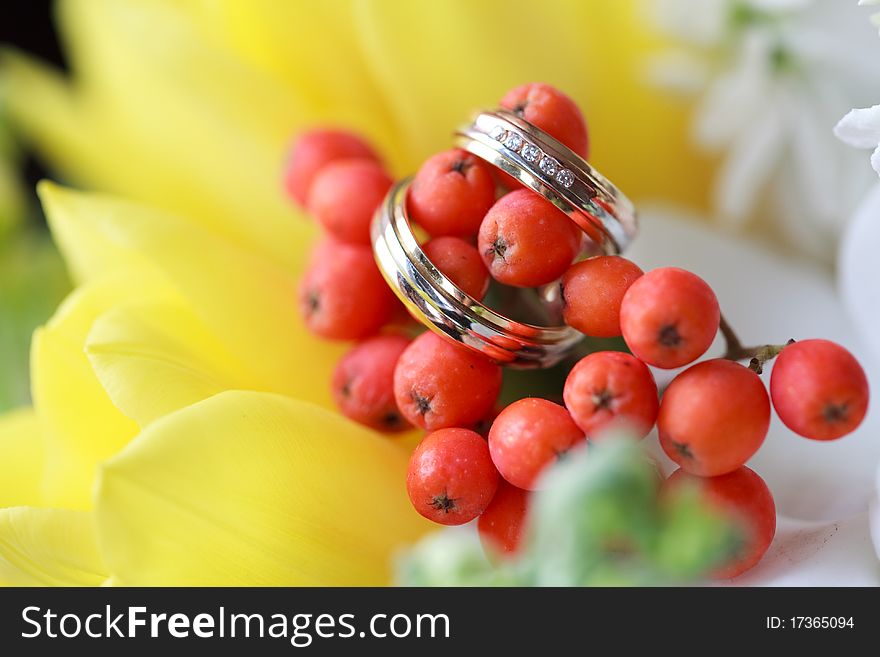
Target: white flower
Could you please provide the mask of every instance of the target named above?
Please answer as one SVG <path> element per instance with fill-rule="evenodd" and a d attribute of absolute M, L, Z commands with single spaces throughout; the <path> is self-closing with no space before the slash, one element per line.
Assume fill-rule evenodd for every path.
<path fill-rule="evenodd" d="M 859 0 L 859 6 L 870 5 L 880 5 L 880 0 Z M 871 18 L 872 22 L 880 27 L 880 13 L 875 13 Z"/>
<path fill-rule="evenodd" d="M 869 108 L 851 110 L 835 127 L 834 132 L 837 137 L 851 146 L 862 149 L 873 149 L 874 151 L 871 157 L 871 163 L 875 171 L 880 175 L 880 104 Z"/>
<path fill-rule="evenodd" d="M 826 259 L 832 258 L 843 224 L 872 182 L 872 176 L 857 156 L 834 139 L 830 129 L 850 107 L 869 104 L 880 79 L 880 42 L 854 3 L 848 6 L 837 0 L 661 0 L 655 3 L 658 25 L 677 38 L 681 45 L 664 53 L 651 65 L 654 79 L 667 87 L 701 94 L 693 120 L 693 138 L 703 149 L 723 156 L 713 194 L 718 216 L 728 227 L 743 228 L 751 221 L 784 236 L 798 249 Z"/>

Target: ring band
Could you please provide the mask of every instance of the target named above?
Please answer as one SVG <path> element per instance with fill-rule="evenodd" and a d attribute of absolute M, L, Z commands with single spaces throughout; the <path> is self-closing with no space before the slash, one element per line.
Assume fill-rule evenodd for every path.
<path fill-rule="evenodd" d="M 621 191 L 577 154 L 542 130 L 506 110 L 478 113 L 472 123 L 458 130 L 454 137 L 455 144 L 499 168 L 551 202 L 570 217 L 606 254 L 615 255 L 624 251 L 637 233 L 637 220 L 633 204 Z"/>
<path fill-rule="evenodd" d="M 541 327 L 512 320 L 490 309 L 466 294 L 432 264 L 420 247 L 412 231 L 406 208 L 406 196 L 411 180 L 406 179 L 393 186 L 375 214 L 371 228 L 374 255 L 380 270 L 391 288 L 413 315 L 430 329 L 488 357 L 498 363 L 522 369 L 548 367 L 562 360 L 583 335 L 569 326 Z"/>

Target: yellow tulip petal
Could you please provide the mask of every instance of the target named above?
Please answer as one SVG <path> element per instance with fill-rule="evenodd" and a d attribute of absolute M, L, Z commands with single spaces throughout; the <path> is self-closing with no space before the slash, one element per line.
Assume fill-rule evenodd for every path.
<path fill-rule="evenodd" d="M 406 2 L 357 2 L 349 9 L 357 14 L 361 43 L 391 107 L 404 143 L 420 156 L 448 147 L 448 133 L 477 108 L 495 106 L 505 90 L 526 82 L 541 81 L 556 85 L 577 100 L 587 117 L 591 138 L 591 162 L 634 199 L 659 198 L 706 207 L 711 169 L 689 144 L 687 108 L 647 82 L 645 72 L 649 55 L 661 42 L 646 24 L 640 0 L 556 0 L 537 9 L 511 10 L 510 0 L 448 0 L 413 0 Z M 411 29 L 429 19 L 430 29 Z"/>
<path fill-rule="evenodd" d="M 103 185 L 119 185 L 126 172 L 106 152 L 101 156 L 102 139 L 95 139 L 92 117 L 72 93 L 65 78 L 56 71 L 34 61 L 28 56 L 6 49 L 0 57 L 0 77 L 4 90 L 4 106 L 16 129 L 39 149 L 42 155 L 55 166 L 67 172 L 88 170 L 94 180 L 101 180 Z"/>
<path fill-rule="evenodd" d="M 155 269 L 150 274 L 154 277 L 161 276 L 160 272 L 136 251 L 114 242 L 109 237 L 94 230 L 88 230 L 77 218 L 78 214 L 92 213 L 92 221 L 97 221 L 99 215 L 118 211 L 114 205 L 95 203 L 85 205 L 76 202 L 82 197 L 72 194 L 54 193 L 55 187 L 43 180 L 37 187 L 43 209 L 52 232 L 53 237 L 75 282 L 86 283 L 98 278 L 112 276 L 122 271 Z M 143 211 L 134 205 L 132 212 Z"/>
<path fill-rule="evenodd" d="M 91 513 L 52 509 L 40 509 L 25 507 L 0 509 L 0 585 L 9 586 L 94 586 L 102 584 L 108 577 L 97 546 L 94 517 Z"/>
<path fill-rule="evenodd" d="M 370 61 L 364 57 L 360 42 L 358 17 L 350 2 L 336 0 L 321 2 L 279 2 L 275 0 L 254 0 L 247 2 L 232 0 L 201 0 L 191 4 L 191 19 L 204 27 L 216 42 L 231 50 L 236 58 L 249 62 L 258 70 L 266 71 L 297 96 L 303 113 L 289 113 L 291 134 L 312 124 L 346 125 L 367 136 L 387 154 L 407 152 L 409 148 L 393 124 L 386 101 L 381 94 Z"/>
<path fill-rule="evenodd" d="M 43 472 L 44 456 L 43 438 L 38 418 L 32 408 L 23 408 L 0 416 L 0 507 L 19 506 L 38 506 L 42 503 L 41 484 Z"/>
<path fill-rule="evenodd" d="M 116 406 L 143 427 L 157 418 L 228 389 L 254 388 L 254 376 L 229 351 L 227 347 L 183 304 L 159 303 L 126 303 L 109 311 L 96 320 L 86 341 L 86 352 L 98 378 Z"/>
<path fill-rule="evenodd" d="M 290 245 L 299 242 L 301 219 L 284 195 L 280 177 L 289 136 L 316 116 L 309 98 L 272 80 L 270 76 L 211 42 L 202 27 L 192 21 L 183 3 L 162 1 L 70 0 L 59 4 L 59 24 L 68 47 L 77 85 L 69 89 L 51 85 L 56 78 L 35 66 L 14 66 L 7 77 L 11 95 L 17 99 L 11 110 L 14 120 L 73 180 L 165 208 L 285 265 L 291 263 Z M 30 114 L 32 103 L 59 97 L 61 101 L 55 108 Z M 81 161 L 69 156 L 71 151 L 85 156 Z"/>
<path fill-rule="evenodd" d="M 137 426 L 114 406 L 96 377 L 84 351 L 86 337 L 96 317 L 136 292 L 143 299 L 165 299 L 174 293 L 172 288 L 142 272 L 132 272 L 126 275 L 96 280 L 75 290 L 62 305 L 49 323 L 34 333 L 31 357 L 32 395 L 46 441 L 46 466 L 43 489 L 48 505 L 76 509 L 89 509 L 96 464 L 117 452 L 136 434 Z"/>
<path fill-rule="evenodd" d="M 133 585 L 380 585 L 388 582 L 393 551 L 417 538 L 428 525 L 410 506 L 404 487 L 407 455 L 383 437 L 312 405 L 268 393 L 226 392 L 154 422 L 120 454 L 103 465 L 96 499 L 99 545 L 118 584 Z"/>
<path fill-rule="evenodd" d="M 49 217 L 53 232 L 69 237 L 65 251 L 73 259 L 88 258 L 91 243 L 105 240 L 124 253 L 133 253 L 157 267 L 180 291 L 203 321 L 257 376 L 263 388 L 330 407 L 332 403 L 329 387 L 333 366 L 343 351 L 343 346 L 314 338 L 306 329 L 299 315 L 295 279 L 280 268 L 196 226 L 143 206 L 103 196 L 75 192 L 44 181 L 39 188 L 41 198 L 50 210 Z M 296 248 L 298 267 L 305 258 L 304 248 L 300 245 Z"/>

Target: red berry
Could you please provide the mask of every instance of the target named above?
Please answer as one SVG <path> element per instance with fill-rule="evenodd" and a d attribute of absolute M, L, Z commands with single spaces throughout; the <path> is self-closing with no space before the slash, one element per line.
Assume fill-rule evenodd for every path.
<path fill-rule="evenodd" d="M 489 274 L 476 248 L 459 238 L 447 236 L 434 238 L 422 246 L 424 253 L 435 267 L 444 274 L 460 289 L 468 295 L 477 300 L 481 300 L 487 291 L 489 283 Z"/>
<path fill-rule="evenodd" d="M 316 248 L 310 265 L 300 283 L 299 293 L 301 311 L 310 330 L 318 335 L 329 339 L 350 340 L 366 337 L 378 331 L 388 320 L 395 306 L 396 299 L 377 268 L 370 247 L 346 244 L 332 240 L 326 240 Z"/>
<path fill-rule="evenodd" d="M 542 471 L 550 465 L 575 444 L 583 440 L 584 436 L 565 408 L 547 400 L 536 398 L 526 398 L 515 402 L 501 412 L 490 429 L 488 443 L 493 462 L 504 479 L 514 486 L 529 490 L 533 490 Z"/>
<path fill-rule="evenodd" d="M 500 555 L 509 556 L 515 554 L 520 546 L 525 524 L 529 493 L 522 489 L 513 486 L 500 478 L 498 488 L 491 502 L 478 519 L 478 529 L 481 541 L 485 551 L 491 555 Z"/>
<path fill-rule="evenodd" d="M 432 236 L 449 235 L 463 237 L 473 236 L 478 230 L 483 217 L 495 200 L 495 185 L 488 165 L 475 156 L 460 149 L 453 149 L 435 155 L 427 160 L 418 171 L 409 190 L 407 199 L 409 216 Z"/>
<path fill-rule="evenodd" d="M 339 240 L 356 244 L 370 245 L 370 225 L 374 214 L 393 182 L 382 166 L 375 161 L 362 159 L 350 159 L 333 162 L 327 165 L 316 175 L 308 194 L 307 209 L 329 233 Z"/>
<path fill-rule="evenodd" d="M 500 392 L 502 377 L 501 368 L 477 353 L 430 332 L 425 332 L 413 341 L 398 360 L 394 375 L 394 388 L 397 405 L 407 420 L 417 426 L 430 430 L 448 427 L 470 426 L 481 420 L 491 412 Z"/>
<path fill-rule="evenodd" d="M 670 383 L 662 397 L 657 423 L 661 445 L 668 456 L 686 471 L 701 476 L 715 476 L 731 472 L 746 463 L 762 444 L 767 434 L 770 418 L 770 403 L 764 384 L 755 372 L 735 362 L 723 359 L 715 359 L 696 364 L 680 374 Z"/>
<path fill-rule="evenodd" d="M 309 189 L 314 178 L 321 169 L 330 162 L 342 159 L 361 158 L 379 162 L 379 158 L 371 147 L 361 138 L 356 135 L 338 130 L 319 129 L 306 132 L 299 136 L 292 145 L 284 173 L 284 185 L 289 196 L 301 207 L 305 207 Z"/>
<path fill-rule="evenodd" d="M 666 369 L 676 368 L 692 362 L 707 351 L 717 332 L 720 320 L 720 309 L 714 292 L 701 278 L 690 272 L 673 267 L 652 270 L 636 280 L 624 295 L 620 315 L 620 325 L 624 339 L 634 355 L 649 364 Z"/>
<path fill-rule="evenodd" d="M 582 113 L 574 101 L 557 89 L 545 83 L 529 83 L 510 90 L 500 101 L 500 105 L 540 128 L 584 158 L 588 157 L 588 136 L 586 123 Z"/>
<path fill-rule="evenodd" d="M 775 360 L 771 376 L 770 389 L 773 404 L 779 417 L 788 428 L 802 436 L 817 440 L 833 440 L 852 432 L 860 425 L 867 411 L 869 396 L 869 387 L 865 373 L 855 357 L 843 347 L 827 340 L 814 339 L 802 341 L 786 346 Z"/>
<path fill-rule="evenodd" d="M 398 431 L 409 427 L 397 408 L 393 388 L 393 377 L 397 359 L 410 343 L 407 338 L 397 335 L 382 335 L 369 338 L 353 347 L 338 363 L 334 371 L 332 382 L 332 392 L 337 405 L 344 415 L 360 423 L 381 431 Z"/>
<path fill-rule="evenodd" d="M 521 287 L 535 287 L 547 284 L 557 279 L 568 269 L 579 250 L 581 242 L 581 232 L 570 218 L 549 202 L 530 190 L 520 189 L 505 195 L 495 203 L 486 215 L 480 227 L 478 241 L 479 251 L 492 276 L 501 283 Z"/>
<path fill-rule="evenodd" d="M 572 265 L 566 272 L 561 282 L 564 307 L 564 319 L 567 324 L 587 335 L 595 337 L 615 337 L 621 335 L 620 322 L 620 310 L 623 297 L 629 288 L 644 273 L 639 267 L 627 259 L 617 256 L 596 256 Z"/>
<path fill-rule="evenodd" d="M 620 423 L 628 427 L 640 437 L 644 437 L 652 429 L 657 417 L 659 404 L 657 387 L 651 372 L 643 362 L 626 353 L 611 351 L 592 353 L 582 359 L 573 367 L 566 380 L 563 395 L 565 404 L 578 426 L 592 439 L 614 423 Z"/>
<path fill-rule="evenodd" d="M 415 509 L 423 516 L 435 522 L 446 525 L 459 525 L 470 521 L 482 513 L 490 503 L 498 485 L 499 477 L 492 463 L 486 443 L 479 435 L 469 430 L 457 428 L 445 428 L 427 435 L 412 454 L 409 464 L 406 483 L 408 495 Z"/>
<path fill-rule="evenodd" d="M 761 477 L 748 467 L 743 466 L 724 475 L 705 478 L 689 475 L 685 470 L 679 469 L 671 475 L 664 485 L 664 490 L 670 490 L 687 482 L 699 487 L 705 500 L 720 512 L 728 516 L 742 528 L 744 541 L 737 553 L 730 561 L 712 573 L 715 578 L 726 579 L 738 576 L 758 563 L 768 549 L 775 535 L 776 527 L 776 511 L 772 494 Z"/>

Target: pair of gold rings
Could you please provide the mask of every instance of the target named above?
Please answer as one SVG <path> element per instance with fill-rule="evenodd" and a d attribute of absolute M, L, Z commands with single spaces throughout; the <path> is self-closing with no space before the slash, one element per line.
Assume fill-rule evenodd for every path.
<path fill-rule="evenodd" d="M 563 324 L 556 326 L 538 326 L 516 321 L 496 312 L 464 293 L 430 262 L 418 244 L 407 215 L 406 195 L 411 179 L 405 179 L 394 186 L 378 209 L 372 223 L 372 239 L 374 254 L 382 274 L 395 293 L 414 316 L 430 329 L 484 355 L 501 364 L 519 368 L 543 368 L 559 362 L 583 336 L 576 330 Z M 637 221 L 634 206 L 621 191 L 578 155 L 542 130 L 505 110 L 478 113 L 472 122 L 454 134 L 455 145 L 488 162 L 551 202 L 577 224 L 592 243 L 593 249 L 606 254 L 620 254 L 637 234 Z M 550 306 L 558 301 L 558 286 L 549 286 L 539 292 L 544 303 Z"/>

